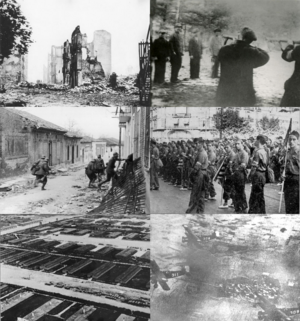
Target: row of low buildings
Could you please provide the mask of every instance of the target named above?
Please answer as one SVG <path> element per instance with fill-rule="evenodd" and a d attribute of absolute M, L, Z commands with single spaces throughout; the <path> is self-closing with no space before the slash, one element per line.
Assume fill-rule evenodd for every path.
<path fill-rule="evenodd" d="M 151 135 L 157 142 L 185 140 L 202 137 L 204 139 L 211 139 L 219 137 L 219 132 L 215 129 L 215 125 L 213 117 L 221 107 L 150 107 L 150 127 Z M 251 124 L 254 126 L 265 116 L 269 118 L 278 118 L 280 122 L 280 126 L 283 131 L 287 130 L 291 117 L 293 120 L 293 129 L 298 130 L 300 129 L 300 108 L 289 107 L 285 108 L 279 107 L 235 107 L 234 109 L 238 110 L 241 117 L 251 120 Z"/>
<path fill-rule="evenodd" d="M 79 135 L 29 113 L 25 111 L 13 108 L 5 108 L 3 106 L 0 110 L 0 178 L 9 177 L 28 173 L 33 163 L 39 159 L 44 155 L 49 158 L 49 166 L 67 167 L 73 165 L 87 164 L 87 163 L 101 154 L 106 163 L 114 152 L 119 150 L 119 142 L 117 139 L 109 138 L 94 139 L 89 137 L 82 137 Z"/>

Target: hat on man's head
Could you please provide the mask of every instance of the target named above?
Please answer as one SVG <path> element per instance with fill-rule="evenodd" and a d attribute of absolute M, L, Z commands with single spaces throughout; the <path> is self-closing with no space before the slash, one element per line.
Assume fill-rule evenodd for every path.
<path fill-rule="evenodd" d="M 101 155 L 98 155 L 98 158 L 101 158 Z"/>
<path fill-rule="evenodd" d="M 151 139 L 151 144 L 155 144 L 156 146 L 156 141 L 153 139 Z"/>
<path fill-rule="evenodd" d="M 293 130 L 289 135 L 290 136 L 295 136 L 298 140 L 299 138 L 299 133 L 297 131 Z"/>
<path fill-rule="evenodd" d="M 118 156 L 119 155 L 116 151 L 113 155 L 114 156 Z"/>
<path fill-rule="evenodd" d="M 45 159 L 46 157 L 47 156 L 42 156 L 41 159 Z"/>
<path fill-rule="evenodd" d="M 266 144 L 267 140 L 266 138 L 268 138 L 264 135 L 258 135 L 256 139 L 263 145 Z"/>
<path fill-rule="evenodd" d="M 247 40 L 253 42 L 251 41 L 256 41 L 257 39 L 257 38 L 253 30 L 247 27 L 244 27 L 241 32 L 241 33 L 243 40 Z"/>
<path fill-rule="evenodd" d="M 214 32 L 221 32 L 221 29 L 220 28 L 216 28 L 215 27 Z"/>

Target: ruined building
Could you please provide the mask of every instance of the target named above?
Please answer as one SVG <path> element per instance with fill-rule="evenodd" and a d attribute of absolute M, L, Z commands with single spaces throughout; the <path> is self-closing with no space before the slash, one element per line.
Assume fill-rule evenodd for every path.
<path fill-rule="evenodd" d="M 92 42 L 88 43 L 86 34 L 82 34 L 78 25 L 71 35 L 71 41 L 68 40 L 64 42 L 63 46 L 52 46 L 51 53 L 48 57 L 48 62 L 47 67 L 44 68 L 44 82 L 58 84 L 64 83 L 69 84 L 73 87 L 81 84 L 86 81 L 96 81 L 110 75 L 111 71 L 111 34 L 104 30 L 98 30 L 94 32 L 94 38 Z"/>
<path fill-rule="evenodd" d="M 17 54 L 12 55 L 8 58 L 5 58 L 3 63 L 0 67 L 0 84 L 16 83 L 27 80 L 28 72 L 28 59 L 27 55 L 22 55 L 15 53 Z"/>

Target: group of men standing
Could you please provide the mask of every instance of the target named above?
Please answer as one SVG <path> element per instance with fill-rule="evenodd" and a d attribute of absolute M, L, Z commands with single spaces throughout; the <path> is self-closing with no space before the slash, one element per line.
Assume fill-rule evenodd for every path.
<path fill-rule="evenodd" d="M 214 34 L 210 39 L 208 45 L 211 57 L 212 64 L 211 77 L 219 79 L 216 95 L 216 106 L 248 107 L 256 105 L 256 99 L 253 81 L 253 72 L 255 68 L 261 67 L 268 63 L 270 58 L 268 53 L 262 49 L 251 45 L 257 38 L 255 32 L 248 27 L 244 27 L 239 34 L 237 39 L 233 39 L 231 44 L 226 45 L 229 37 L 223 37 L 221 28 L 214 29 Z M 154 80 L 154 84 L 165 84 L 166 63 L 171 62 L 171 74 L 170 83 L 173 84 L 179 82 L 178 76 L 182 63 L 182 58 L 184 55 L 184 40 L 182 34 L 182 25 L 179 23 L 175 23 L 175 31 L 168 40 L 168 35 L 165 29 L 160 30 L 160 37 L 154 40 L 151 46 L 151 57 L 155 64 Z M 291 78 L 286 81 L 284 86 L 285 92 L 281 102 L 280 106 L 300 107 L 300 46 L 288 45 L 282 52 L 282 59 L 288 62 L 295 62 L 295 69 Z M 202 36 L 199 29 L 192 29 L 188 47 L 190 62 L 190 79 L 196 79 L 200 77 L 200 64 L 204 48 Z"/>
<path fill-rule="evenodd" d="M 191 213 L 195 208 L 197 213 L 205 213 L 205 201 L 217 199 L 213 181 L 218 180 L 222 187 L 222 203 L 218 208 L 225 209 L 233 207 L 236 213 L 266 214 L 266 207 L 264 190 L 265 184 L 272 181 L 272 172 L 278 184 L 284 184 L 284 195 L 287 214 L 299 214 L 299 177 L 300 159 L 299 136 L 298 131 L 292 131 L 288 137 L 289 149 L 284 144 L 282 137 L 278 137 L 274 142 L 264 135 L 259 135 L 255 138 L 243 139 L 225 139 L 217 142 L 198 139 L 158 144 L 152 140 L 151 190 L 159 190 L 159 182 L 158 175 L 170 185 L 179 186 L 183 189 L 191 189 L 190 201 L 186 212 Z M 251 192 L 248 204 L 245 190 L 246 182 L 251 183 Z M 163 166 L 158 165 L 160 160 Z M 228 203 L 231 198 L 231 204 Z"/>

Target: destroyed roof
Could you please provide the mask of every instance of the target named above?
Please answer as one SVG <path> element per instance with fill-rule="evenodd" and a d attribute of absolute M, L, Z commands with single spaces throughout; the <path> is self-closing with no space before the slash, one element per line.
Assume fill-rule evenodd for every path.
<path fill-rule="evenodd" d="M 106 142 L 107 146 L 111 146 L 115 145 L 118 146 L 119 144 L 119 140 L 114 138 L 109 138 L 101 137 L 96 140 L 97 141 Z M 123 141 L 121 144 L 124 145 Z"/>
<path fill-rule="evenodd" d="M 80 138 L 81 140 L 82 136 L 77 134 L 74 132 L 69 131 L 64 135 L 71 138 Z"/>
<path fill-rule="evenodd" d="M 5 109 L 23 118 L 24 119 L 29 121 L 30 125 L 37 128 L 38 129 L 42 128 L 44 129 L 53 130 L 65 133 L 67 132 L 67 130 L 61 127 L 43 119 L 39 117 L 29 113 L 25 111 L 19 110 L 17 109 L 7 108 Z"/>

